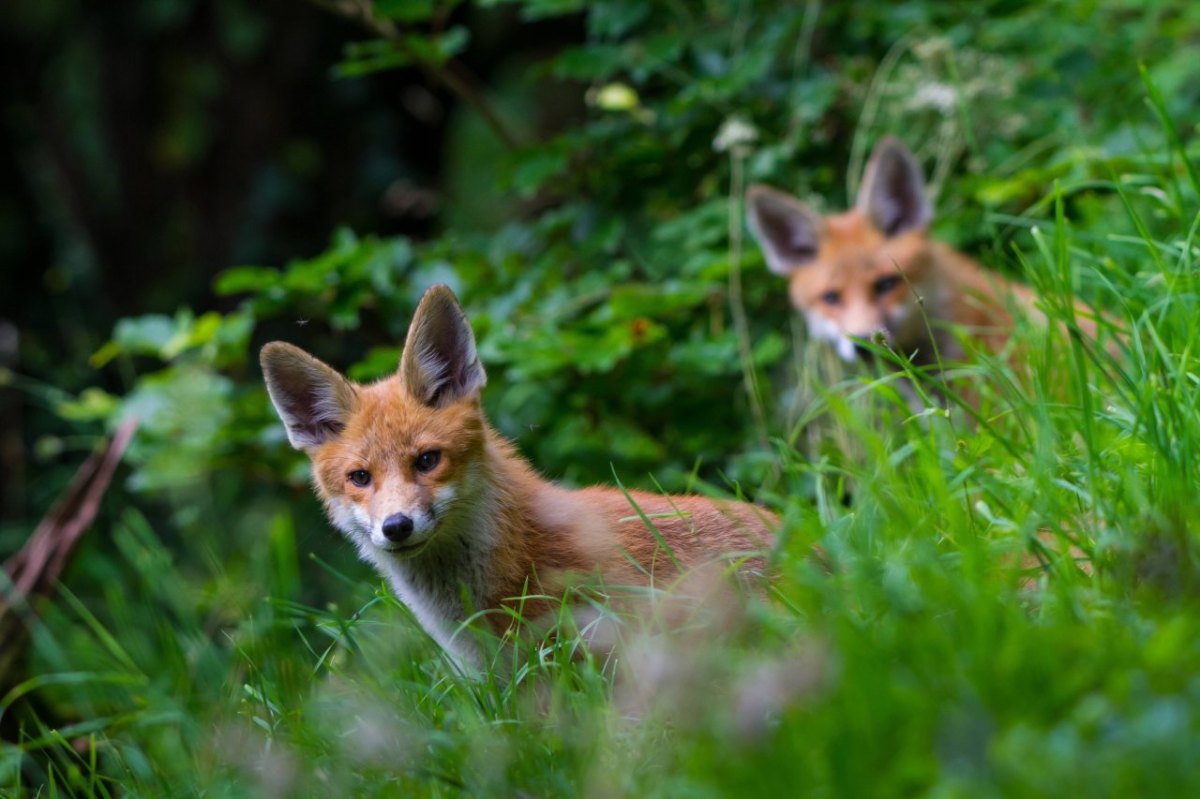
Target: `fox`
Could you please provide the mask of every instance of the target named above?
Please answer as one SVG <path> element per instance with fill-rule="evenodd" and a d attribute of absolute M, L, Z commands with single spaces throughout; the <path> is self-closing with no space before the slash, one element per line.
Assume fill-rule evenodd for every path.
<path fill-rule="evenodd" d="M 284 425 L 289 443 L 310 458 L 314 487 L 332 523 L 380 573 L 426 631 L 462 666 L 482 666 L 479 649 L 460 631 L 472 615 L 481 612 L 495 633 L 506 634 L 516 606 L 526 618 L 540 607 L 547 612 L 579 578 L 598 577 L 604 585 L 633 586 L 665 581 L 706 564 L 729 559 L 737 569 L 761 570 L 779 524 L 778 516 L 755 504 L 690 495 L 667 496 L 607 487 L 568 489 L 544 479 L 486 419 L 480 399 L 487 380 L 470 324 L 451 289 L 439 284 L 427 290 L 413 315 L 396 373 L 371 384 L 358 384 L 293 344 L 275 341 L 262 347 L 260 361 L 270 401 Z"/>
<path fill-rule="evenodd" d="M 921 169 L 911 152 L 897 138 L 885 137 L 872 151 L 853 209 L 824 217 L 794 196 L 763 184 L 752 184 L 746 191 L 747 225 L 759 245 L 770 272 L 787 279 L 791 305 L 804 315 L 810 337 L 831 343 L 840 359 L 850 363 L 870 356 L 865 341 L 879 340 L 920 366 L 967 357 L 956 328 L 992 353 L 1004 352 L 1019 318 L 1046 323 L 1034 290 L 988 270 L 964 254 L 929 237 L 933 211 Z M 1076 301 L 1076 320 L 1083 335 L 1096 339 L 1095 311 Z"/>

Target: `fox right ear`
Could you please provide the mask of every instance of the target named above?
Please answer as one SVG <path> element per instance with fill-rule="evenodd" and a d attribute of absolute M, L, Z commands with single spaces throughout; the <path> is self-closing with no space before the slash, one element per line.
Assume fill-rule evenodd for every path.
<path fill-rule="evenodd" d="M 866 168 L 857 201 L 857 208 L 869 217 L 879 230 L 889 237 L 911 230 L 922 230 L 928 227 L 933 215 L 920 166 L 909 150 L 899 140 L 886 136 L 875 148 Z"/>
<path fill-rule="evenodd" d="M 271 402 L 285 425 L 289 440 L 293 447 L 304 450 L 318 446 L 341 433 L 350 415 L 357 407 L 358 399 L 353 386 L 335 370 L 297 347 L 283 342 L 273 342 L 264 346 L 259 357 Z"/>
<path fill-rule="evenodd" d="M 746 192 L 747 222 L 764 255 L 769 269 L 775 274 L 786 276 L 797 268 L 815 259 L 819 248 L 823 223 L 820 215 L 791 195 L 762 184 L 754 184 Z"/>
<path fill-rule="evenodd" d="M 432 407 L 442 407 L 479 393 L 486 383 L 486 374 L 478 357 L 472 329 L 453 292 L 447 285 L 437 285 L 426 291 L 420 302 L 410 325 L 400 364 L 400 372 L 406 390 L 423 404 Z"/>

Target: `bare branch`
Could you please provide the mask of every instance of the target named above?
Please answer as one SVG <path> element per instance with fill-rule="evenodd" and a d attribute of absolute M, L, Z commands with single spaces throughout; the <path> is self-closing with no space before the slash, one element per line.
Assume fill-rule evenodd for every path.
<path fill-rule="evenodd" d="M 131 418 L 122 423 L 112 440 L 92 454 L 81 466 L 58 502 L 38 525 L 23 547 L 4 563 L 5 580 L 0 585 L 4 590 L 0 597 L 0 684 L 18 657 L 27 626 L 20 623 L 18 611 L 25 607 L 27 598 L 37 593 L 49 593 L 54 587 L 78 541 L 94 520 L 105 492 L 125 450 L 137 427 L 137 420 Z"/>
<path fill-rule="evenodd" d="M 520 140 L 505 122 L 480 88 L 478 80 L 464 64 L 456 59 L 450 59 L 444 64 L 433 63 L 412 48 L 405 39 L 403 31 L 389 20 L 376 18 L 371 0 L 307 0 L 312 4 L 324 10 L 356 23 L 374 35 L 392 42 L 399 50 L 428 75 L 471 106 L 480 114 L 496 136 L 509 148 L 516 149 L 521 146 Z"/>

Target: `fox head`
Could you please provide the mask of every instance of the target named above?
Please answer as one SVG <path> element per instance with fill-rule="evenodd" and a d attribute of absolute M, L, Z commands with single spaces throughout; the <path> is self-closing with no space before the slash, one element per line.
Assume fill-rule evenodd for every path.
<path fill-rule="evenodd" d="M 450 288 L 439 285 L 427 290 L 413 317 L 397 373 L 370 385 L 355 384 L 330 367 L 293 345 L 274 341 L 263 348 L 260 358 L 270 399 L 285 425 L 290 444 L 308 454 L 313 464 L 313 481 L 334 525 L 344 532 L 367 558 L 413 557 L 432 545 L 441 532 L 453 527 L 453 517 L 475 502 L 483 477 L 478 473 L 486 439 L 486 425 L 478 399 L 486 381 L 470 326 Z"/>
<path fill-rule="evenodd" d="M 910 152 L 896 139 L 886 138 L 873 150 L 853 210 L 823 217 L 793 196 L 764 185 L 752 185 L 747 192 L 748 225 L 761 247 L 770 271 L 788 279 L 791 303 L 805 315 L 811 336 L 832 342 L 843 359 L 852 362 L 860 350 L 855 340 L 883 336 L 893 348 L 908 352 L 929 338 L 917 291 L 930 258 L 927 228 L 933 216 L 920 169 Z"/>

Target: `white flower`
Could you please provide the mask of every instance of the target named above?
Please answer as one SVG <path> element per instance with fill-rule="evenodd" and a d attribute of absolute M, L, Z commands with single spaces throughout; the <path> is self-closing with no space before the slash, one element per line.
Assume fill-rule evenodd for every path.
<path fill-rule="evenodd" d="M 911 109 L 932 109 L 946 115 L 950 114 L 954 109 L 957 103 L 957 93 L 953 86 L 939 82 L 922 83 L 907 103 Z"/>
<path fill-rule="evenodd" d="M 717 152 L 740 151 L 758 139 L 758 130 L 751 124 L 737 116 L 726 118 L 713 141 L 713 147 Z"/>

